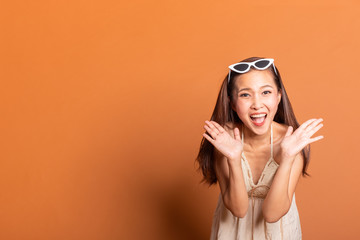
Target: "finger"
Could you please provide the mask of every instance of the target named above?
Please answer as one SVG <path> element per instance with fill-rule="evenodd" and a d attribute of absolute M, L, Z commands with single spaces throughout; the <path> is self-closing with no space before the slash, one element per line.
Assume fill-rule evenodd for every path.
<path fill-rule="evenodd" d="M 235 128 L 234 131 L 234 135 L 235 139 L 240 141 L 240 132 L 238 128 Z"/>
<path fill-rule="evenodd" d="M 316 118 L 312 119 L 311 119 L 305 122 L 301 125 L 300 126 L 298 129 L 301 130 L 303 130 L 310 124 L 317 119 L 314 119 Z"/>
<path fill-rule="evenodd" d="M 314 134 L 321 128 L 323 127 L 323 124 L 320 124 L 318 125 L 314 128 L 312 129 L 307 133 L 309 136 L 310 137 Z"/>
<path fill-rule="evenodd" d="M 206 125 L 205 124 L 204 128 L 212 138 L 212 139 L 216 140 L 216 138 L 218 134 L 214 131 L 213 130 L 213 129 Z"/>
<path fill-rule="evenodd" d="M 324 119 L 320 118 L 316 120 L 312 122 L 312 123 L 307 126 L 305 130 L 307 131 L 312 129 L 318 125 L 319 123 L 323 121 L 323 120 Z"/>
<path fill-rule="evenodd" d="M 205 133 L 201 134 L 204 136 L 202 137 L 205 137 L 209 142 L 213 144 L 214 142 L 214 141 L 210 136 Z"/>
<path fill-rule="evenodd" d="M 215 127 L 213 123 L 209 121 L 205 121 L 212 130 L 217 134 L 219 133 L 219 130 Z"/>
<path fill-rule="evenodd" d="M 321 135 L 321 136 L 316 137 L 309 140 L 309 144 L 324 138 L 325 137 Z"/>
<path fill-rule="evenodd" d="M 293 131 L 293 127 L 291 126 L 289 126 L 285 135 L 285 137 L 290 136 L 291 135 Z"/>
<path fill-rule="evenodd" d="M 225 130 L 221 125 L 214 121 L 211 121 L 218 130 L 220 133 L 224 132 Z"/>

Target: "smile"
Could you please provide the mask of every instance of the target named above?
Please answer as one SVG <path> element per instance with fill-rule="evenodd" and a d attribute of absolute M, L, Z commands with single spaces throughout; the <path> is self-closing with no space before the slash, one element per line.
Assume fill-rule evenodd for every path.
<path fill-rule="evenodd" d="M 267 114 L 263 113 L 259 114 L 254 114 L 250 116 L 251 120 L 252 123 L 257 126 L 262 126 L 265 122 L 265 120 L 267 116 Z"/>

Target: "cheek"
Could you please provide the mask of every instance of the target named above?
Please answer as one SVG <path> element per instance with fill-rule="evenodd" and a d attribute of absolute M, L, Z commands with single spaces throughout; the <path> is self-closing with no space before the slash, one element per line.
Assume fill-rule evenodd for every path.
<path fill-rule="evenodd" d="M 269 107 L 269 108 L 274 109 L 276 110 L 278 106 L 278 100 L 277 96 L 274 95 L 274 96 L 268 99 L 267 104 Z"/>
<path fill-rule="evenodd" d="M 248 102 L 239 100 L 239 101 L 236 102 L 236 113 L 237 111 L 238 115 L 242 115 L 247 114 L 248 111 L 250 107 L 250 104 Z"/>

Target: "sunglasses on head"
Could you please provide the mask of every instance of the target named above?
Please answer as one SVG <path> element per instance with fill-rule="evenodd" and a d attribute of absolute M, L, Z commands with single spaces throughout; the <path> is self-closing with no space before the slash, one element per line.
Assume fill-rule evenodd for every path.
<path fill-rule="evenodd" d="M 270 58 L 265 58 L 263 59 L 259 59 L 252 62 L 241 62 L 233 64 L 229 66 L 228 82 L 230 82 L 230 75 L 231 71 L 233 71 L 239 73 L 244 73 L 249 71 L 251 67 L 252 66 L 257 69 L 259 70 L 263 70 L 267 69 L 270 65 L 273 65 L 274 71 L 277 76 L 277 72 L 274 63 L 274 59 Z"/>

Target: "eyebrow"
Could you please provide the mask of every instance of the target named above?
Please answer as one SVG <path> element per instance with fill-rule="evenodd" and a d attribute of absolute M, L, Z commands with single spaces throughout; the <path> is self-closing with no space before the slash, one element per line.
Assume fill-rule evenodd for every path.
<path fill-rule="evenodd" d="M 242 91 L 251 90 L 251 88 L 243 88 L 239 90 L 237 90 L 237 94 L 238 93 Z M 263 86 L 259 87 L 261 88 L 269 87 L 273 88 L 271 85 L 265 85 Z"/>

